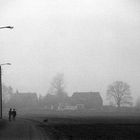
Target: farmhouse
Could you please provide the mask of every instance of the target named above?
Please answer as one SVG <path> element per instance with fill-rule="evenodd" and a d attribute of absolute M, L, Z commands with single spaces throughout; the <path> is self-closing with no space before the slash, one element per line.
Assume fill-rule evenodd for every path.
<path fill-rule="evenodd" d="M 57 97 L 59 96 L 53 95 L 48 94 L 44 99 L 43 101 L 43 105 L 45 109 L 58 110 L 73 110 L 90 109 L 101 109 L 103 105 L 103 101 L 101 97 L 99 92 L 76 92 L 70 97 L 68 97 L 68 96 L 60 100 L 61 99 Z"/>
<path fill-rule="evenodd" d="M 37 94 L 35 93 L 22 93 L 16 92 L 18 93 L 13 94 L 10 99 L 9 101 L 9 105 L 13 106 L 14 108 L 14 106 L 20 108 L 27 108 L 25 107 L 30 108 L 31 108 L 36 106 L 38 102 Z"/>
<path fill-rule="evenodd" d="M 102 108 L 103 104 L 103 102 L 102 97 L 101 97 L 99 92 L 77 92 L 73 93 L 73 94 L 71 98 L 71 103 L 74 105 L 79 105 L 77 104 L 82 105 L 83 105 L 85 109 L 97 109 Z"/>
<path fill-rule="evenodd" d="M 78 109 L 77 106 L 73 106 L 68 104 L 65 104 L 61 103 L 63 104 L 60 103 L 58 107 L 58 110 L 62 111 L 67 110 L 77 110 Z"/>

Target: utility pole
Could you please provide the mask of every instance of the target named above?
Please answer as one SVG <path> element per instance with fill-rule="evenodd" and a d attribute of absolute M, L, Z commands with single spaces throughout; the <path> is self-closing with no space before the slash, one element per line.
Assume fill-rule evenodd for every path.
<path fill-rule="evenodd" d="M 2 77 L 1 64 L 0 67 L 0 119 L 2 119 Z"/>
<path fill-rule="evenodd" d="M 2 119 L 2 70 L 1 66 L 4 65 L 11 65 L 11 63 L 3 63 L 5 64 L 0 64 L 0 119 Z"/>
<path fill-rule="evenodd" d="M 9 63 L 4 63 L 6 64 L 1 64 L 0 67 L 0 119 L 2 119 L 2 71 L 1 66 L 4 65 L 12 65 Z M 5 29 L 5 28 L 9 29 L 13 29 L 15 27 L 11 26 L 3 26 L 1 27 L 0 28 L 1 29 Z"/>

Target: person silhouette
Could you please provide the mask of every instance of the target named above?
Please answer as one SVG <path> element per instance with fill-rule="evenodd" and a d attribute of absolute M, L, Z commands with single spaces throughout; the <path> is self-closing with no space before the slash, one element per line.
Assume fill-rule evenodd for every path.
<path fill-rule="evenodd" d="M 12 114 L 14 122 L 17 114 L 15 109 L 13 109 Z"/>
<path fill-rule="evenodd" d="M 11 107 L 8 114 L 9 116 L 9 121 L 11 121 L 12 111 Z"/>

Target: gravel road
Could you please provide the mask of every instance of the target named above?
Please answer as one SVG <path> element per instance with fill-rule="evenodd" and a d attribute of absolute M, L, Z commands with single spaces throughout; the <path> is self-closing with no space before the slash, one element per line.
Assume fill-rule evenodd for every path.
<path fill-rule="evenodd" d="M 32 120 L 21 119 L 19 118 L 14 121 L 9 122 L 7 119 L 6 124 L 4 128 L 0 130 L 0 140 L 49 140 L 49 138 L 47 138 L 47 136 L 44 130 L 39 127 L 37 123 L 38 122 L 30 121 Z"/>

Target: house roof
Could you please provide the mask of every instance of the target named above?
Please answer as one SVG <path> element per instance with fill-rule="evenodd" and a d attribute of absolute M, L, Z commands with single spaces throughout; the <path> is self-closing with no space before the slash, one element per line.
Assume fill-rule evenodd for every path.
<path fill-rule="evenodd" d="M 101 97 L 99 92 L 75 92 L 74 94 L 73 92 L 72 98 L 71 96 L 72 100 L 78 100 L 91 101 L 91 100 L 95 102 L 93 103 L 98 102 L 103 102 L 102 97 Z"/>
<path fill-rule="evenodd" d="M 97 97 L 101 97 L 99 92 L 77 92 L 73 93 L 72 97 L 91 97 L 92 96 Z"/>
<path fill-rule="evenodd" d="M 19 93 L 13 94 L 14 97 L 21 98 L 37 98 L 37 94 L 35 93 L 30 93 L 26 92 L 28 93 Z"/>

